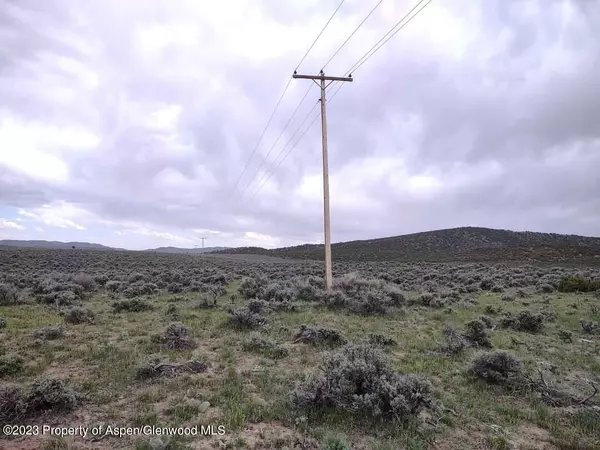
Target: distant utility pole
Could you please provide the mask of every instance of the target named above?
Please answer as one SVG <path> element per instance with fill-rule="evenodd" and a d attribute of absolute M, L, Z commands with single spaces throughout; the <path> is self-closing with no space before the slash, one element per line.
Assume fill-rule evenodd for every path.
<path fill-rule="evenodd" d="M 324 220 L 325 254 L 325 283 L 327 292 L 331 292 L 332 282 L 332 268 L 331 247 L 330 224 L 329 184 L 328 167 L 327 134 L 326 111 L 326 89 L 333 81 L 348 82 L 354 81 L 350 73 L 348 77 L 335 77 L 325 76 L 322 69 L 318 75 L 300 75 L 294 72 L 293 78 L 298 79 L 309 79 L 314 81 L 321 89 L 321 96 L 320 100 L 321 106 L 322 132 L 323 175 L 324 199 Z M 320 79 L 320 83 L 315 82 Z M 330 82 L 326 85 L 326 81 Z"/>
<path fill-rule="evenodd" d="M 204 240 L 208 238 L 205 237 L 203 237 L 199 239 L 203 240 L 202 241 L 202 248 L 204 248 Z"/>

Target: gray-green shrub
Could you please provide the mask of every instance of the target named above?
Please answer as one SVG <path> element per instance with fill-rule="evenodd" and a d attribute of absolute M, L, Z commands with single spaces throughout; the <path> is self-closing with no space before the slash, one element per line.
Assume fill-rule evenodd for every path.
<path fill-rule="evenodd" d="M 429 382 L 413 374 L 402 374 L 392 370 L 387 356 L 378 348 L 368 344 L 348 344 L 336 352 L 328 352 L 324 356 L 320 374 L 308 377 L 291 392 L 292 402 L 298 407 L 313 412 L 334 409 L 341 409 L 349 413 L 401 422 L 417 415 L 424 406 L 430 405 L 431 386 Z"/>

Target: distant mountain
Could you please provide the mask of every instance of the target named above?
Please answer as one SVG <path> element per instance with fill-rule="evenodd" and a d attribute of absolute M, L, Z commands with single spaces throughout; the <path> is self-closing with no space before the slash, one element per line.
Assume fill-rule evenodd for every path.
<path fill-rule="evenodd" d="M 339 261 L 430 261 L 434 262 L 467 261 L 475 262 L 480 261 L 593 261 L 600 264 L 600 238 L 534 232 L 519 232 L 486 228 L 470 227 L 457 228 L 431 231 L 392 237 L 353 241 L 332 244 L 332 259 Z M 306 245 L 274 249 L 267 249 L 256 247 L 247 247 L 224 250 L 217 253 L 264 255 L 287 258 L 316 259 L 324 259 L 324 245 L 304 244 Z"/>
<path fill-rule="evenodd" d="M 189 248 L 167 247 L 160 247 L 160 248 L 144 250 L 146 252 L 169 253 L 187 254 L 210 253 L 210 252 L 228 250 L 228 247 L 216 247 L 194 248 Z"/>
<path fill-rule="evenodd" d="M 62 242 L 56 241 L 34 240 L 0 240 L 0 246 L 39 248 L 56 249 L 71 249 L 75 246 L 75 249 L 84 249 L 107 250 L 122 250 L 98 244 L 85 242 Z"/>

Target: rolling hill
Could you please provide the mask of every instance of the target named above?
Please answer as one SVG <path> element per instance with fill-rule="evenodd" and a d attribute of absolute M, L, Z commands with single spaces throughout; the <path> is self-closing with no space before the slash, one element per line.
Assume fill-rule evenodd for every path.
<path fill-rule="evenodd" d="M 600 264 L 600 238 L 550 233 L 524 232 L 474 227 L 456 228 L 424 232 L 392 237 L 344 242 L 332 244 L 332 259 L 339 261 L 384 261 L 388 260 L 445 262 L 456 261 L 546 261 L 550 262 L 569 261 L 591 261 Z M 265 249 L 257 247 L 248 247 L 224 250 L 217 253 L 242 254 L 255 254 L 289 258 L 314 259 L 323 259 L 324 245 L 305 245 L 274 249 Z"/>
<path fill-rule="evenodd" d="M 526 232 L 474 227 L 457 228 L 422 232 L 398 236 L 336 243 L 332 244 L 332 256 L 334 261 L 392 261 L 455 262 L 566 262 L 589 263 L 600 266 L 600 238 L 550 233 Z M 144 250 L 142 252 L 185 254 L 232 255 L 263 256 L 276 258 L 322 260 L 324 255 L 323 245 L 306 244 L 298 246 L 273 249 L 255 247 L 228 248 L 223 247 L 189 248 L 166 247 Z M 111 251 L 109 250 L 124 250 L 99 244 L 83 242 L 66 242 L 35 240 L 0 240 L 0 246 L 23 247 L 46 249 L 82 249 Z"/>
<path fill-rule="evenodd" d="M 56 241 L 34 240 L 0 240 L 0 246 L 21 247 L 52 249 L 71 249 L 74 247 L 77 249 L 109 250 L 123 250 L 98 244 L 85 242 L 62 242 Z"/>
<path fill-rule="evenodd" d="M 56 241 L 34 240 L 0 240 L 0 246 L 48 249 L 71 249 L 75 246 L 75 249 L 105 250 L 107 251 L 114 250 L 122 251 L 126 249 L 112 247 L 94 243 L 82 242 L 64 242 Z M 145 252 L 170 253 L 190 254 L 191 253 L 207 253 L 215 251 L 225 250 L 229 247 L 184 248 L 172 247 L 158 247 L 160 248 L 141 250 Z"/>

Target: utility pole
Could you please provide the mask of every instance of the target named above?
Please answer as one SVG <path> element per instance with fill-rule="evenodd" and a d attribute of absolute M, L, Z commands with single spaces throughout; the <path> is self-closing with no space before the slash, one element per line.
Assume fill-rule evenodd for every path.
<path fill-rule="evenodd" d="M 204 240 L 208 238 L 205 237 L 203 237 L 199 239 L 203 240 L 202 241 L 202 248 L 204 248 Z"/>
<path fill-rule="evenodd" d="M 351 74 L 347 77 L 335 77 L 325 76 L 322 69 L 318 75 L 300 75 L 295 71 L 293 75 L 294 79 L 307 79 L 312 80 L 320 87 L 321 93 L 320 104 L 321 102 L 322 142 L 323 168 L 324 217 L 324 232 L 325 254 L 325 283 L 327 292 L 331 292 L 332 282 L 332 269 L 331 246 L 329 187 L 328 158 L 327 137 L 326 106 L 326 89 L 333 81 L 348 82 L 354 81 Z M 320 79 L 320 83 L 315 82 Z M 325 81 L 329 81 L 328 85 Z"/>

